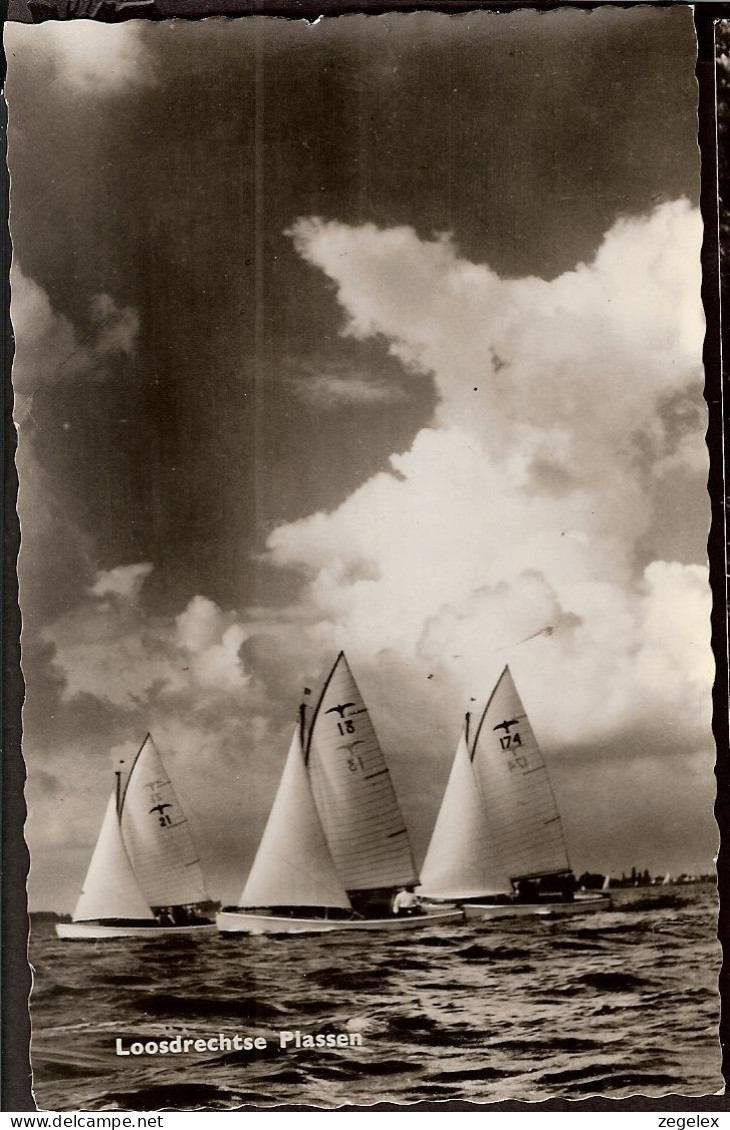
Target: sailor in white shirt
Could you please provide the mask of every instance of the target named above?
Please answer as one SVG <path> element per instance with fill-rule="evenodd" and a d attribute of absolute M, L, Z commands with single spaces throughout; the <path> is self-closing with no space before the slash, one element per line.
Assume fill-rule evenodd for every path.
<path fill-rule="evenodd" d="M 418 899 L 412 887 L 405 887 L 397 892 L 392 901 L 392 913 L 395 915 L 412 915 L 419 912 Z"/>

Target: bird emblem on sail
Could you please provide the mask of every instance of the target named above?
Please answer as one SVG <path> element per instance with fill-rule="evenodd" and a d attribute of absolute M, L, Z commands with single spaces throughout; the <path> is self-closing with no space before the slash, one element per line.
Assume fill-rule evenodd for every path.
<path fill-rule="evenodd" d="M 494 731 L 501 729 L 504 729 L 507 734 L 509 734 L 511 727 L 519 724 L 519 719 L 513 719 L 511 720 L 506 720 L 492 727 Z"/>
<path fill-rule="evenodd" d="M 346 707 L 357 705 L 352 702 L 346 702 L 348 703 L 341 704 L 328 708 L 324 713 L 326 714 L 336 712 L 338 713 L 341 719 L 344 719 L 344 711 L 348 708 Z"/>
<path fill-rule="evenodd" d="M 355 741 L 348 743 L 343 743 L 336 748 L 343 749 L 351 753 L 353 752 L 355 746 L 365 744 L 365 742 L 361 739 L 356 739 Z"/>
<path fill-rule="evenodd" d="M 164 810 L 173 806 L 169 803 L 160 803 L 150 808 L 149 813 L 151 814 L 155 812 L 159 812 L 159 822 L 161 827 L 169 826 L 172 822 L 170 817 Z"/>

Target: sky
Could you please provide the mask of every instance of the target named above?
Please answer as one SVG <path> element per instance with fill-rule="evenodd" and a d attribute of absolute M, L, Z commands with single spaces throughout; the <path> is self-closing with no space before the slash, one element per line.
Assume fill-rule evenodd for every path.
<path fill-rule="evenodd" d="M 419 863 L 424 856 L 466 711 L 483 703 L 508 662 L 548 762 L 575 870 L 710 871 L 716 847 L 706 540 L 709 520 L 701 348 L 699 174 L 691 10 L 643 8 L 584 11 L 350 16 L 309 22 L 258 18 L 161 23 L 7 25 L 14 368 L 22 540 L 20 563 L 31 908 L 71 910 L 103 815 L 116 759 L 136 750 L 151 729 L 192 824 L 215 898 L 238 898 L 277 787 L 303 686 L 318 687 L 344 647 L 385 750 Z"/>

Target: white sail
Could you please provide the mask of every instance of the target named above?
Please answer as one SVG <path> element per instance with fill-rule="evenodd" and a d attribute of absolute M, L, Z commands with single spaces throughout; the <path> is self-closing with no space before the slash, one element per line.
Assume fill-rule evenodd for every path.
<path fill-rule="evenodd" d="M 486 806 L 487 815 L 499 856 L 511 880 L 570 871 L 560 818 L 544 761 L 508 668 L 505 667 L 479 723 L 472 750 L 472 761 L 476 778 Z"/>
<path fill-rule="evenodd" d="M 420 893 L 433 897 L 456 899 L 513 892 L 511 885 L 499 862 L 468 752 L 466 733 L 462 732 L 441 806 L 422 868 Z"/>
<path fill-rule="evenodd" d="M 109 800 L 104 818 L 79 899 L 73 914 L 74 922 L 92 921 L 103 919 L 123 919 L 146 920 L 154 919 L 152 912 L 138 886 L 128 857 L 122 841 L 114 793 Z"/>
<path fill-rule="evenodd" d="M 317 808 L 340 879 L 347 890 L 386 888 L 413 884 L 418 881 L 407 831 L 384 758 L 368 713 L 344 655 L 340 653 L 323 690 L 311 728 L 307 753 L 307 764 Z"/>
<path fill-rule="evenodd" d="M 198 903 L 208 898 L 199 858 L 187 823 L 157 749 L 148 734 L 133 764 L 123 794 L 121 813 L 122 837 L 140 887 L 151 907 Z"/>
<path fill-rule="evenodd" d="M 316 808 L 305 766 L 300 734 L 297 727 L 268 821 L 240 901 L 241 907 L 275 907 L 280 906 L 317 907 L 321 906 L 350 908 L 350 901 L 336 871 Z"/>

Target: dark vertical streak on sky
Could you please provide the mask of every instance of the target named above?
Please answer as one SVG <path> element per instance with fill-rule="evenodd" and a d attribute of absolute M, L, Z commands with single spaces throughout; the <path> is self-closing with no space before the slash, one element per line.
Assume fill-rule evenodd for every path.
<path fill-rule="evenodd" d="M 265 258 L 269 251 L 266 239 L 266 144 L 265 133 L 266 87 L 264 47 L 261 34 L 253 33 L 254 65 L 254 226 L 253 237 L 255 246 L 253 377 L 253 454 L 252 465 L 255 521 L 266 511 L 262 495 L 261 473 L 267 462 L 266 454 L 262 449 L 265 432 L 263 424 L 265 399 L 268 391 L 263 380 L 266 351 L 265 333 L 269 296 L 266 289 Z"/>

